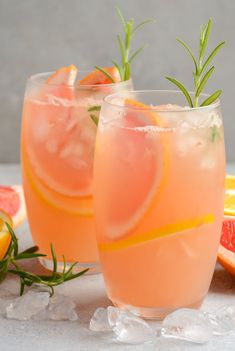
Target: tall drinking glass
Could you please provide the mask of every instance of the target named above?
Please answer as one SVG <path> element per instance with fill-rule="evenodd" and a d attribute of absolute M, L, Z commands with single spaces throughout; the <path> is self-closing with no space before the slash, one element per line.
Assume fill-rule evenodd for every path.
<path fill-rule="evenodd" d="M 47 268 L 52 269 L 52 261 L 50 247 L 52 242 L 62 269 L 63 255 L 70 264 L 77 260 L 82 268 L 87 267 L 92 268 L 90 272 L 97 271 L 98 253 L 96 243 L 93 210 L 92 185 L 93 175 L 93 158 L 97 126 L 96 124 L 102 99 L 108 94 L 133 88 L 131 81 L 101 85 L 63 85 L 61 90 L 61 85 L 51 84 L 48 78 L 53 73 L 45 73 L 32 76 L 28 80 L 25 94 L 22 123 L 21 150 L 23 181 L 29 223 L 34 241 L 43 253 L 47 254 L 46 258 L 41 259 L 42 264 Z M 79 71 L 79 79 L 88 73 Z"/>
<path fill-rule="evenodd" d="M 220 237 L 223 214 L 225 159 L 223 130 L 219 100 L 209 106 L 196 108 L 184 107 L 184 98 L 180 92 L 168 91 L 136 91 L 114 94 L 106 97 L 102 106 L 96 144 L 94 171 L 94 194 L 98 245 L 102 269 L 109 297 L 116 306 L 130 310 L 146 318 L 160 319 L 173 310 L 183 307 L 199 307 L 208 291 L 215 265 Z"/>

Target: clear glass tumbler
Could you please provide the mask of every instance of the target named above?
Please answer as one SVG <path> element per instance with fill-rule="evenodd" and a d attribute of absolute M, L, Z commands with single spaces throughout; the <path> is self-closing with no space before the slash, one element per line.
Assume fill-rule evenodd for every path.
<path fill-rule="evenodd" d="M 132 82 L 128 81 L 113 84 L 85 85 L 58 85 L 50 83 L 50 77 L 53 73 L 42 73 L 30 77 L 27 83 L 25 95 L 22 121 L 21 152 L 23 183 L 29 223 L 34 242 L 39 246 L 41 252 L 47 254 L 46 259 L 41 259 L 42 264 L 52 270 L 52 261 L 50 249 L 51 242 L 56 252 L 59 263 L 59 269 L 63 268 L 63 254 L 69 266 L 77 260 L 80 265 L 78 269 L 89 267 L 91 272 L 98 271 L 98 252 L 96 244 L 94 220 L 92 191 L 93 171 L 93 159 L 97 126 L 96 124 L 102 100 L 107 94 L 132 89 Z M 81 79 L 87 72 L 80 72 L 78 78 Z"/>
<path fill-rule="evenodd" d="M 184 107 L 184 98 L 180 92 L 172 91 L 135 91 L 124 93 L 118 93 L 106 97 L 102 106 L 97 136 L 94 166 L 94 201 L 96 220 L 98 245 L 102 269 L 109 297 L 116 306 L 130 310 L 144 317 L 152 319 L 160 319 L 173 310 L 183 307 L 199 307 L 208 291 L 215 265 L 220 237 L 223 214 L 225 163 L 223 128 L 219 100 L 209 106 L 196 108 Z"/>

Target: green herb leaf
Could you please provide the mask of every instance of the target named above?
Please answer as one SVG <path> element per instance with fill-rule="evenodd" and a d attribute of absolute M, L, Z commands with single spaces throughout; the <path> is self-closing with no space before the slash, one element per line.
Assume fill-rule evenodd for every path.
<path fill-rule="evenodd" d="M 136 57 L 137 56 L 147 47 L 149 46 L 147 44 L 143 46 L 134 52 L 131 56 L 129 60 L 129 63 L 131 63 Z"/>
<path fill-rule="evenodd" d="M 93 105 L 95 106 L 90 106 L 92 107 L 88 108 L 88 112 L 100 111 L 101 109 L 101 105 Z"/>
<path fill-rule="evenodd" d="M 137 30 L 146 24 L 152 23 L 155 22 L 153 19 L 149 19 L 145 20 L 139 23 L 133 30 L 132 35 L 134 35 L 137 31 Z"/>
<path fill-rule="evenodd" d="M 89 270 L 87 269 L 75 274 L 72 271 L 77 264 L 76 261 L 66 272 L 66 261 L 64 257 L 63 258 L 64 265 L 63 272 L 58 272 L 56 267 L 58 267 L 56 254 L 54 250 L 52 243 L 51 246 L 51 250 L 53 262 L 53 272 L 49 275 L 38 275 L 31 272 L 24 271 L 22 267 L 17 263 L 22 259 L 31 259 L 36 257 L 40 257 L 47 256 L 41 253 L 37 253 L 38 247 L 35 246 L 18 253 L 18 240 L 13 230 L 9 224 L 8 229 L 11 235 L 11 240 L 10 245 L 4 259 L 0 260 L 0 283 L 6 278 L 8 274 L 12 274 L 18 276 L 20 281 L 20 296 L 24 293 L 25 286 L 30 286 L 34 284 L 41 285 L 49 288 L 51 297 L 53 295 L 54 291 L 53 287 L 61 284 L 69 280 L 75 279 L 80 276 L 86 273 Z"/>
<path fill-rule="evenodd" d="M 206 106 L 211 104 L 218 99 L 222 92 L 222 90 L 218 90 L 215 92 L 202 102 L 200 106 Z"/>
<path fill-rule="evenodd" d="M 191 98 L 187 90 L 182 83 L 175 79 L 171 77 L 164 77 L 168 80 L 174 84 L 182 91 L 186 98 L 190 107 L 193 107 L 193 103 Z"/>
<path fill-rule="evenodd" d="M 126 21 L 120 9 L 118 8 L 120 7 L 116 7 L 116 10 L 123 26 L 124 32 L 126 32 L 126 28 L 127 26 Z"/>
<path fill-rule="evenodd" d="M 213 59 L 217 53 L 225 44 L 224 40 L 223 42 L 222 42 L 214 49 L 206 60 L 202 67 L 201 72 L 201 74 L 210 63 Z"/>
<path fill-rule="evenodd" d="M 199 96 L 204 88 L 208 80 L 215 69 L 214 65 L 213 67 L 211 67 L 209 71 L 208 70 L 206 74 L 205 74 L 196 90 L 195 95 L 196 97 L 200 97 Z"/>
<path fill-rule="evenodd" d="M 92 120 L 96 125 L 97 127 L 98 125 L 99 119 L 96 115 L 92 114 L 90 114 L 90 117 Z"/>
<path fill-rule="evenodd" d="M 193 61 L 195 68 L 195 72 L 199 71 L 198 70 L 197 63 L 195 58 L 191 49 L 188 45 L 178 38 L 176 40 L 184 47 L 189 54 Z"/>
<path fill-rule="evenodd" d="M 195 70 L 193 73 L 194 89 L 194 97 L 193 102 L 189 94 L 185 88 L 180 82 L 173 78 L 165 77 L 169 80 L 174 84 L 178 86 L 185 96 L 186 97 L 190 107 L 198 107 L 200 95 L 205 87 L 215 68 L 214 66 L 209 69 L 203 76 L 205 70 L 211 62 L 219 50 L 224 46 L 225 42 L 218 44 L 208 57 L 207 59 L 204 58 L 209 38 L 211 30 L 212 23 L 212 19 L 209 19 L 208 23 L 204 27 L 200 26 L 200 41 L 199 48 L 198 63 L 190 47 L 184 42 L 180 39 L 177 38 L 177 40 L 187 51 L 193 61 Z M 219 90 L 213 94 L 202 103 L 201 106 L 205 106 L 211 103 L 218 98 L 221 93 L 221 90 Z"/>
<path fill-rule="evenodd" d="M 218 136 L 220 136 L 218 127 L 214 125 L 214 126 L 211 127 L 211 141 L 214 142 L 220 137 Z"/>
<path fill-rule="evenodd" d="M 112 83 L 116 83 L 115 82 L 113 78 L 106 70 L 99 66 L 96 66 L 94 67 L 105 75 L 110 79 Z"/>
<path fill-rule="evenodd" d="M 212 19 L 210 18 L 207 24 L 204 29 L 202 36 L 202 43 L 200 52 L 199 57 L 199 61 L 201 61 L 203 59 L 208 42 L 209 37 L 211 29 L 212 21 Z"/>

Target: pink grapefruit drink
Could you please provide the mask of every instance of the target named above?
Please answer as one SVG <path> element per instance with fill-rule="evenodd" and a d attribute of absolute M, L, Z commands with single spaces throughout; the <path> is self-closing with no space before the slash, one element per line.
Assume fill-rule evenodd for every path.
<path fill-rule="evenodd" d="M 146 318 L 159 319 L 171 311 L 181 307 L 198 307 L 207 293 L 213 274 L 220 237 L 223 214 L 225 159 L 222 121 L 219 100 L 207 107 L 195 108 L 185 108 L 181 92 L 149 91 L 114 94 L 106 97 L 102 107 L 96 143 L 94 174 L 94 194 L 98 245 L 102 269 L 109 297 L 115 305 L 132 311 Z"/>
<path fill-rule="evenodd" d="M 83 266 L 94 267 L 94 272 L 98 261 L 98 253 L 96 245 L 93 208 L 92 187 L 93 160 L 95 140 L 100 107 L 103 97 L 110 93 L 131 88 L 131 81 L 121 82 L 115 68 L 106 68 L 117 83 L 110 84 L 106 76 L 100 72 L 94 71 L 85 76 L 80 71 L 77 77 L 77 68 L 72 65 L 60 69 L 52 74 L 40 74 L 31 77 L 28 82 L 25 95 L 22 124 L 21 153 L 22 162 L 23 182 L 29 223 L 34 241 L 47 256 L 42 262 L 48 269 L 52 268 L 50 252 L 50 244 L 52 243 L 58 257 L 58 261 L 63 262 L 63 255 L 70 264 L 77 261 Z"/>

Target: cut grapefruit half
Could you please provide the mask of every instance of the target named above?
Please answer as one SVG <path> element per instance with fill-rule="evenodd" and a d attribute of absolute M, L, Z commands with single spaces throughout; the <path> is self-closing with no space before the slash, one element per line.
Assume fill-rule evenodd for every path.
<path fill-rule="evenodd" d="M 23 189 L 21 185 L 15 185 L 13 186 L 0 186 L 0 211 L 4 211 L 7 215 L 11 217 L 13 222 L 13 227 L 16 227 L 25 220 L 26 216 L 26 209 L 23 191 Z"/>
<path fill-rule="evenodd" d="M 133 232 L 137 228 L 156 205 L 168 178 L 169 164 L 169 158 L 168 139 L 166 133 L 159 133 L 152 128 L 161 128 L 162 124 L 157 114 L 150 111 L 150 107 L 140 102 L 129 99 L 125 99 L 124 103 L 126 107 L 122 122 L 122 126 L 114 131 L 110 137 L 110 145 L 113 145 L 110 151 L 110 157 L 107 153 L 107 158 L 106 163 L 110 165 L 112 172 L 115 176 L 116 181 L 107 185 L 107 224 L 106 237 L 108 241 L 118 240 L 123 237 L 127 237 L 132 236 Z"/>
<path fill-rule="evenodd" d="M 120 75 L 117 68 L 115 67 L 102 67 L 112 78 L 114 80 L 113 81 L 103 73 L 99 70 L 96 69 L 94 70 L 85 77 L 79 81 L 79 84 L 82 85 L 93 85 L 106 84 L 110 84 L 114 82 L 116 83 L 121 81 Z"/>
<path fill-rule="evenodd" d="M 218 252 L 218 262 L 229 272 L 235 276 L 235 218 L 229 217 L 225 217 L 222 228 L 222 232 L 219 249 Z"/>
<path fill-rule="evenodd" d="M 5 222 L 6 222 L 11 226 L 13 226 L 13 222 L 10 216 L 5 212 L 0 210 L 0 260 L 2 260 L 5 256 L 9 247 L 11 240 L 11 235 L 9 231 Z"/>

